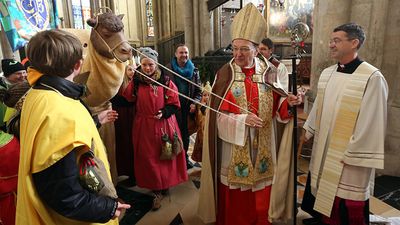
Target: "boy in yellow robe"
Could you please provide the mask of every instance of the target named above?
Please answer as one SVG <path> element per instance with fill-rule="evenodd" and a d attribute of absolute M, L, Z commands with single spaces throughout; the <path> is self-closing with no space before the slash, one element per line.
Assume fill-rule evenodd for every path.
<path fill-rule="evenodd" d="M 51 30 L 37 33 L 30 41 L 28 45 L 28 56 L 34 69 L 28 72 L 28 80 L 32 87 L 26 97 L 22 110 L 20 126 L 21 130 L 20 138 L 21 146 L 21 153 L 18 177 L 18 191 L 16 224 L 58 224 L 93 224 L 97 223 L 118 224 L 117 218 L 123 209 L 129 208 L 130 206 L 119 202 L 115 199 L 90 192 L 82 187 L 78 178 L 79 174 L 78 163 L 81 155 L 91 149 L 94 153 L 104 164 L 110 180 L 109 168 L 106 153 L 95 124 L 87 108 L 81 103 L 80 98 L 84 92 L 84 87 L 73 82 L 73 78 L 79 74 L 82 63 L 82 48 L 80 42 L 72 35 L 60 30 Z"/>

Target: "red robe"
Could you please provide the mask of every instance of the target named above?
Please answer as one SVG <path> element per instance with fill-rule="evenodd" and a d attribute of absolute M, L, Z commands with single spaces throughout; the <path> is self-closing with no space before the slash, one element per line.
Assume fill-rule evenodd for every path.
<path fill-rule="evenodd" d="M 164 108 L 165 104 L 174 105 L 180 107 L 178 94 L 170 90 L 165 89 L 166 93 L 164 95 L 164 88 L 160 86 L 154 88 L 149 85 L 139 84 L 136 95 L 136 100 L 132 96 L 134 89 L 134 83 L 131 81 L 123 93 L 124 97 L 131 101 L 135 101 L 136 112 L 133 123 L 133 136 L 134 154 L 135 176 L 138 187 L 147 188 L 153 190 L 163 190 L 179 184 L 188 180 L 188 176 L 186 170 L 185 152 L 183 151 L 171 160 L 160 160 L 161 149 L 162 145 L 162 134 L 166 132 L 172 141 L 175 130 L 180 138 L 181 136 L 177 121 L 175 115 L 173 115 L 167 119 L 158 119 L 154 118 L 158 111 Z M 177 88 L 174 83 L 170 80 L 169 87 L 177 92 Z"/>
<path fill-rule="evenodd" d="M 20 147 L 19 143 L 17 139 L 11 135 L 4 133 L 0 131 L 1 140 L 0 153 L 0 220 L 0 224 L 5 225 L 15 225 L 16 201 L 17 185 L 18 177 L 19 157 Z"/>
<path fill-rule="evenodd" d="M 132 180 L 134 180 L 133 148 L 132 137 L 132 128 L 133 122 L 134 108 L 133 103 L 129 102 L 129 104 L 122 95 L 122 91 L 121 88 L 117 95 L 111 100 L 112 104 L 112 108 L 118 113 L 118 119 L 114 122 L 115 130 L 116 159 L 118 175 L 127 175 Z"/>

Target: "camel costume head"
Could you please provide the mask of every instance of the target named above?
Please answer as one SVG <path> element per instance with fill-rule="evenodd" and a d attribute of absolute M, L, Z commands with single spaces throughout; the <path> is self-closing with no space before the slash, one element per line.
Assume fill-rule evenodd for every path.
<path fill-rule="evenodd" d="M 123 28 L 124 28 L 122 21 L 123 15 L 116 15 L 110 11 L 99 14 L 94 18 L 87 19 L 87 24 L 92 27 L 89 36 L 89 31 L 76 29 L 66 29 L 67 31 L 76 35 L 80 40 L 84 48 L 84 61 L 80 75 L 76 77 L 75 82 L 86 84 L 87 90 L 87 95 L 83 100 L 91 107 L 97 107 L 105 104 L 118 92 L 123 80 L 124 70 L 126 65 L 124 62 L 132 58 L 132 49 L 125 37 Z"/>
<path fill-rule="evenodd" d="M 105 12 L 107 13 L 100 14 L 94 18 L 87 19 L 87 24 L 93 28 L 90 35 L 90 40 L 94 47 L 96 45 L 95 49 L 100 55 L 110 59 L 114 58 L 120 62 L 124 62 L 131 58 L 132 58 L 132 48 L 127 41 L 124 35 L 123 30 L 124 26 L 122 22 L 123 14 L 117 16 L 111 12 Z"/>

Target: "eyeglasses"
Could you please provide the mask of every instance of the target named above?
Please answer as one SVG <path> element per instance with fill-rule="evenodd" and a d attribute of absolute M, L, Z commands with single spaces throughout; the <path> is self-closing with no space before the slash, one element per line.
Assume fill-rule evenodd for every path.
<path fill-rule="evenodd" d="M 237 48 L 239 47 L 233 47 L 233 51 L 236 52 L 241 52 L 245 53 L 251 51 L 249 50 L 253 50 L 251 48 L 247 47 L 243 47 Z"/>
<path fill-rule="evenodd" d="M 345 39 L 343 40 L 338 38 L 334 38 L 334 39 L 329 40 L 329 45 L 333 44 L 334 42 L 335 45 L 339 44 L 344 41 L 351 41 L 355 39 Z"/>

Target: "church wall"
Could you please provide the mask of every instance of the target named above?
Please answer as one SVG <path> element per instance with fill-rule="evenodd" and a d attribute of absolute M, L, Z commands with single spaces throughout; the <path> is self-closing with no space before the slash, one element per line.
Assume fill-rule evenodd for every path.
<path fill-rule="evenodd" d="M 124 24 L 124 32 L 129 42 L 134 45 L 139 46 L 143 43 L 143 28 L 141 20 L 142 16 L 142 13 L 144 13 L 144 6 L 141 10 L 141 1 L 118 0 L 115 3 L 116 14 L 124 14 L 123 22 Z"/>
<path fill-rule="evenodd" d="M 189 49 L 190 53 L 190 57 L 201 56 L 213 48 L 213 40 L 212 25 L 213 21 L 212 17 L 212 13 L 209 13 L 207 9 L 207 2 L 202 0 L 187 0 L 185 3 L 184 17 L 185 37 L 185 42 Z"/>
<path fill-rule="evenodd" d="M 387 17 L 384 35 L 383 56 L 381 69 L 388 83 L 389 87 L 388 114 L 388 124 L 385 145 L 385 168 L 382 173 L 391 175 L 400 176 L 400 97 L 400 83 L 399 79 L 400 71 L 400 58 L 399 54 L 400 50 L 399 40 L 400 34 L 400 1 L 394 0 L 390 0 L 388 6 L 388 10 L 386 11 Z"/>
<path fill-rule="evenodd" d="M 174 3 L 173 16 L 174 20 L 173 29 L 174 32 L 184 31 L 184 21 L 183 16 L 185 12 L 184 11 L 185 0 L 175 0 Z"/>
<path fill-rule="evenodd" d="M 329 57 L 329 44 L 330 34 L 333 29 L 340 24 L 347 22 L 350 18 L 351 1 L 347 0 L 314 0 L 313 25 L 314 30 L 313 34 L 312 49 L 311 77 L 310 82 L 314 95 L 316 94 L 317 86 L 318 79 L 323 69 L 335 63 Z"/>

